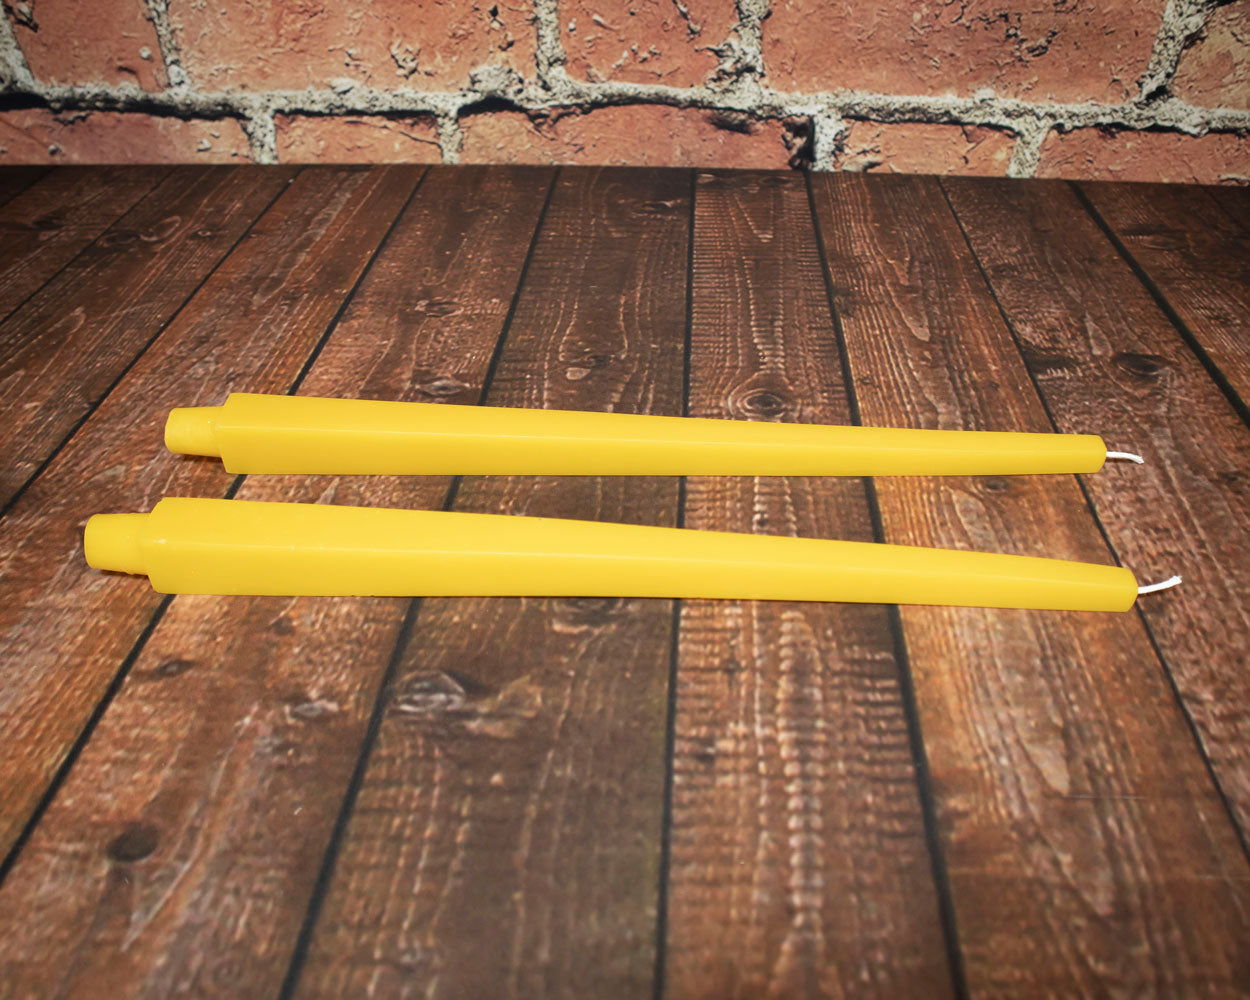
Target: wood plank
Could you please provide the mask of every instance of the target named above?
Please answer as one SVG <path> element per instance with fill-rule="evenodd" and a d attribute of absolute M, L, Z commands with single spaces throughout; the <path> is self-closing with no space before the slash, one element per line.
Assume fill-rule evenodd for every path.
<path fill-rule="evenodd" d="M 117 226 L 84 251 L 0 326 L 0 450 L 7 458 L 0 470 L 0 507 L 5 506 L 109 390 L 119 376 L 230 251 L 259 213 L 283 190 L 293 174 L 242 167 L 176 171 Z"/>
<path fill-rule="evenodd" d="M 942 996 L 951 986 L 888 613 L 883 606 L 772 602 L 682 601 L 674 761 L 666 993 L 670 997 Z M 699 174 L 696 198 L 689 409 L 693 417 L 852 423 L 805 184 L 801 174 L 741 174 Z M 688 482 L 684 521 L 690 528 L 873 540 L 865 483 L 858 479 L 695 477 Z"/>
<path fill-rule="evenodd" d="M 277 994 L 408 602 L 387 599 L 175 598 L 15 866 L 3 891 L 11 912 L 28 915 L 0 946 L 0 974 L 38 994 L 96 992 L 106 983 L 111 994 L 158 997 L 224 991 L 240 997 Z M 553 173 L 550 169 L 435 169 L 403 215 L 300 387 L 304 394 L 472 403 L 477 400 Z M 446 477 L 261 477 L 245 480 L 239 498 L 413 507 L 441 507 L 451 480 Z M 247 342 L 238 340 L 223 362 L 233 366 Z M 206 385 L 195 396 L 210 403 L 217 393 Z"/>
<path fill-rule="evenodd" d="M 217 461 L 186 459 L 163 450 L 162 429 L 169 407 L 221 399 L 231 390 L 280 391 L 288 390 L 417 181 L 418 171 L 400 167 L 377 170 L 315 168 L 303 171 L 122 380 L 0 523 L 0 549 L 6 557 L 0 631 L 6 668 L 0 675 L 0 852 L 7 853 L 162 601 L 141 578 L 103 575 L 86 567 L 81 555 L 81 527 L 93 512 L 147 510 L 164 495 L 222 496 L 233 481 Z"/>
<path fill-rule="evenodd" d="M 1250 232 L 1250 187 L 1237 185 L 1208 186 L 1207 191 L 1233 220 L 1246 232 Z"/>
<path fill-rule="evenodd" d="M 1116 446 L 1143 452 L 1146 466 L 1112 466 L 1085 479 L 1085 486 L 1121 560 L 1141 576 L 1151 580 L 1182 572 L 1186 585 L 1162 598 L 1146 599 L 1139 604 L 1199 731 L 1223 789 L 1236 809 L 1243 831 L 1250 831 L 1250 679 L 1243 668 L 1250 659 L 1250 610 L 1241 596 L 1250 591 L 1250 480 L 1250 435 L 1233 409 L 1067 185 L 1058 182 L 1033 185 L 954 180 L 943 182 L 986 274 L 1021 343 L 1030 370 L 1060 431 L 1101 434 Z"/>
<path fill-rule="evenodd" d="M 0 168 L 0 206 L 6 203 L 36 182 L 49 171 L 48 167 L 37 165 L 5 165 Z"/>
<path fill-rule="evenodd" d="M 1250 958 L 1243 945 L 1250 928 L 1250 882 L 1247 862 L 1138 616 L 909 607 L 901 609 L 920 722 L 928 755 L 969 991 L 1020 995 L 1103 993 L 1231 994 L 1250 978 Z M 817 204 L 862 416 L 867 424 L 1042 431 L 1052 427 L 935 179 L 821 175 L 817 180 Z M 1108 562 L 1111 557 L 1073 477 L 877 479 L 882 523 L 888 541 Z"/>
<path fill-rule="evenodd" d="M 1221 372 L 1245 421 L 1250 419 L 1250 234 L 1215 203 L 1203 189 L 1182 185 L 1089 183 L 1079 188 L 1151 283 L 1157 287 L 1197 346 Z"/>
<path fill-rule="evenodd" d="M 126 214 L 172 170 L 168 167 L 89 167 L 68 166 L 53 170 L 42 179 L 0 208 L 0 240 L 6 251 L 0 262 L 0 318 L 4 318 L 85 248 Z"/>
<path fill-rule="evenodd" d="M 672 620 L 671 601 L 608 599 L 444 599 L 424 601 L 410 637 L 402 644 L 380 717 L 380 726 L 295 994 L 308 997 L 421 992 L 426 997 L 639 996 L 651 992 L 664 790 L 665 723 Z M 604 170 L 563 173 L 556 187 L 487 401 L 491 404 L 678 414 L 681 407 L 688 175 L 674 171 Z M 677 482 L 671 479 L 498 477 L 466 480 L 456 497 L 456 509 L 667 524 L 676 520 Z"/>

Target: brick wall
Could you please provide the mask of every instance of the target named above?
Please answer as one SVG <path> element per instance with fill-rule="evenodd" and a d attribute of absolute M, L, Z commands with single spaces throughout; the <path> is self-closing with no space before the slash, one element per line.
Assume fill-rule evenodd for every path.
<path fill-rule="evenodd" d="M 316 0 L 7 0 L 0 28 L 0 160 L 11 162 L 155 161 L 258 162 L 358 161 L 626 163 L 880 170 L 1245 183 L 1250 175 L 1250 0 L 875 0 Z"/>

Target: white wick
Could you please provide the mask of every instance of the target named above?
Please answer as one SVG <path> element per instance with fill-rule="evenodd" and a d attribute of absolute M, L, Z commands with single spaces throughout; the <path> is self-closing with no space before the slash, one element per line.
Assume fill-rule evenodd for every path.
<path fill-rule="evenodd" d="M 1177 574 L 1163 581 L 1149 585 L 1139 586 L 1138 591 L 1139 596 L 1169 589 L 1178 585 L 1182 582 L 1182 577 Z"/>
<path fill-rule="evenodd" d="M 1109 460 L 1126 460 L 1138 464 L 1144 464 L 1144 459 L 1140 456 L 1133 453 L 1108 451 L 1106 457 Z"/>

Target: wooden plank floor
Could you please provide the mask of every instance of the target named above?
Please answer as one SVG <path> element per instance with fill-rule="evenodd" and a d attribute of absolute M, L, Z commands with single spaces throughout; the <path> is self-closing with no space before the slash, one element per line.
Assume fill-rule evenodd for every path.
<path fill-rule="evenodd" d="M 1142 185 L 641 169 L 168 167 L 0 169 L 0 504 L 0 996 L 790 997 L 1250 996 L 1250 534 L 1250 204 L 1243 191 Z M 970 548 L 1124 564 L 1146 581 L 1182 572 L 1187 582 L 1123 615 L 754 602 L 502 599 L 160 598 L 141 579 L 93 573 L 81 559 L 81 526 L 92 512 L 149 509 L 164 494 L 489 511 Z M 215 403 L 234 390 L 808 422 L 1096 433 L 1147 460 L 1082 477 L 880 479 L 231 477 L 216 463 L 167 454 L 159 431 L 170 406 Z"/>

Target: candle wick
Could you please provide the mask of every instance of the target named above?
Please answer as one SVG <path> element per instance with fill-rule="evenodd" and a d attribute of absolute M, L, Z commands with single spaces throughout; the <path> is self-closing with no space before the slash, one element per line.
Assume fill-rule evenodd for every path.
<path fill-rule="evenodd" d="M 1142 595 L 1157 592 L 1177 586 L 1182 582 L 1182 577 L 1177 574 L 1163 581 L 1148 585 L 1138 587 L 1138 596 Z"/>
<path fill-rule="evenodd" d="M 1116 452 L 1108 451 L 1106 458 L 1109 460 L 1123 460 L 1130 461 L 1137 464 L 1144 464 L 1144 459 L 1137 454 L 1125 452 Z"/>

